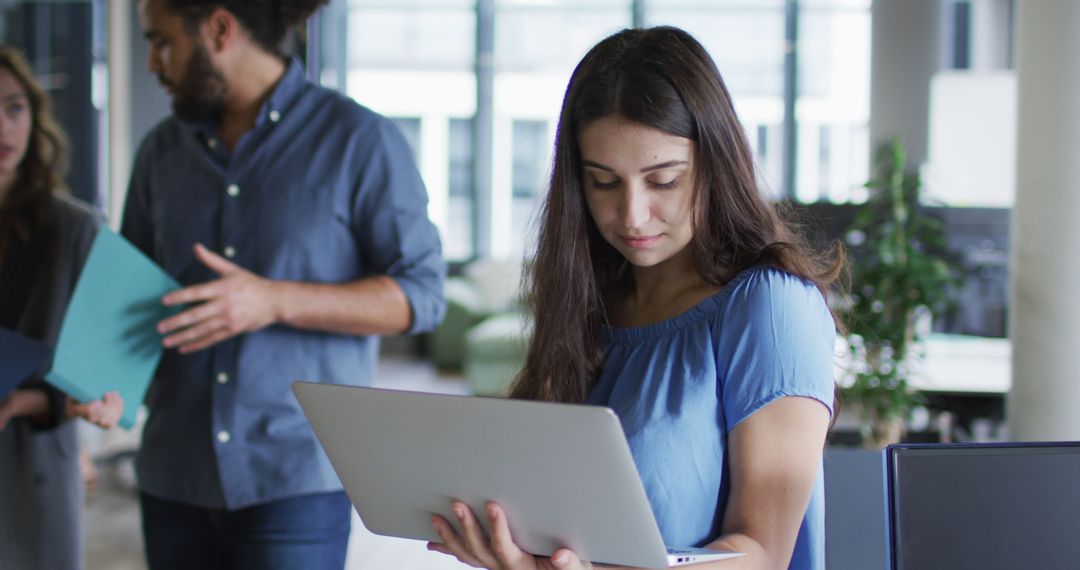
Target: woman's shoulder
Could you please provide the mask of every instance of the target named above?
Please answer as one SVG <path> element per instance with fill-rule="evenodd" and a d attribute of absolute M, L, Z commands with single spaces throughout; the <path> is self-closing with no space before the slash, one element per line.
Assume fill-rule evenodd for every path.
<path fill-rule="evenodd" d="M 717 297 L 720 302 L 727 307 L 758 308 L 816 305 L 825 305 L 825 299 L 814 282 L 794 274 L 772 266 L 753 266 L 743 271 L 730 281 Z"/>
<path fill-rule="evenodd" d="M 65 193 L 54 192 L 52 199 L 53 207 L 62 230 L 66 227 L 71 227 L 81 229 L 97 229 L 103 221 L 102 216 L 96 209 L 76 198 Z"/>
<path fill-rule="evenodd" d="M 713 328 L 730 329 L 724 323 L 755 320 L 778 313 L 789 315 L 805 311 L 817 314 L 829 314 L 824 299 L 813 282 L 771 266 L 753 266 L 742 271 L 722 286 L 720 290 L 683 313 L 672 318 L 655 324 L 636 327 L 606 327 L 605 332 L 609 342 L 638 342 L 667 338 L 673 333 L 690 329 Z"/>
<path fill-rule="evenodd" d="M 57 223 L 58 234 L 62 252 L 69 252 L 76 259 L 85 259 L 100 228 L 103 223 L 103 216 L 91 206 L 69 195 L 60 193 L 54 193 L 52 200 Z"/>
<path fill-rule="evenodd" d="M 772 337 L 777 335 L 800 337 L 807 334 L 830 336 L 835 333 L 836 324 L 825 297 L 813 281 L 774 267 L 755 267 L 745 271 L 732 281 L 728 294 L 717 309 L 718 317 L 715 321 L 719 336 L 741 339 L 748 335 Z"/>

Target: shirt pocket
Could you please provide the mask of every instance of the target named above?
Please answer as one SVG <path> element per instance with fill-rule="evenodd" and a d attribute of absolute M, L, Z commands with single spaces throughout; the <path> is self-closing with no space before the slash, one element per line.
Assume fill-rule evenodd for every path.
<path fill-rule="evenodd" d="M 347 190 L 330 177 L 320 177 L 312 173 L 290 183 L 286 176 L 276 180 L 269 178 L 263 181 L 263 187 L 259 189 L 259 223 L 252 228 L 255 241 L 256 255 L 253 263 L 265 277 L 334 283 L 353 280 L 363 275 L 362 261 L 346 197 Z"/>
<path fill-rule="evenodd" d="M 193 248 L 196 243 L 200 243 L 212 250 L 220 251 L 221 198 L 225 193 L 224 180 L 220 174 L 212 171 L 206 166 L 190 160 L 175 159 L 165 162 L 155 169 L 151 183 L 150 214 L 154 235 L 154 258 L 167 272 L 177 278 L 181 283 L 190 284 L 205 281 L 213 274 L 195 259 Z"/>

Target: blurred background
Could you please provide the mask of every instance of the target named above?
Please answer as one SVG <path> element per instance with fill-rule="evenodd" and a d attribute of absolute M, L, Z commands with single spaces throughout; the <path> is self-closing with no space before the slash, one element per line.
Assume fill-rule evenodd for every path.
<path fill-rule="evenodd" d="M 1014 383 L 1011 289 L 1017 285 L 1013 274 L 1018 183 L 1023 177 L 1018 129 L 1024 80 L 1018 69 L 1018 15 L 1028 0 L 332 0 L 294 40 L 311 78 L 392 119 L 407 139 L 430 195 L 429 214 L 440 230 L 450 270 L 448 318 L 438 332 L 418 338 L 384 339 L 378 385 L 456 393 L 499 394 L 521 362 L 528 331 L 517 296 L 520 276 L 534 240 L 537 207 L 545 190 L 559 109 L 569 75 L 587 49 L 612 32 L 631 26 L 675 25 L 690 31 L 707 47 L 723 75 L 756 156 L 760 182 L 768 195 L 792 211 L 815 244 L 842 239 L 857 260 L 866 256 L 868 232 L 851 230 L 875 196 L 867 184 L 885 166 L 875 154 L 882 144 L 898 138 L 906 154 L 903 173 L 918 178 L 913 209 L 940 230 L 937 239 L 919 245 L 951 268 L 945 300 L 913 317 L 918 342 L 900 390 L 918 396 L 899 411 L 906 441 L 1001 441 L 1011 438 L 1006 402 Z M 0 1 L 0 41 L 22 47 L 55 101 L 57 113 L 72 142 L 73 158 L 68 181 L 73 193 L 101 209 L 117 225 L 134 151 L 145 132 L 169 113 L 168 99 L 146 67 L 147 51 L 131 0 L 4 1 Z M 83 439 L 88 465 L 91 568 L 142 568 L 130 462 L 139 433 L 103 433 L 87 428 Z M 350 568 L 437 568 L 440 563 L 408 544 L 371 537 L 358 522 Z M 856 393 L 842 414 L 830 444 L 837 449 L 867 445 Z M 837 344 L 837 380 L 849 387 L 859 358 L 846 337 Z M 1051 413 L 1035 404 L 1016 409 L 1029 414 Z M 1076 72 L 1075 56 L 1061 55 Z"/>

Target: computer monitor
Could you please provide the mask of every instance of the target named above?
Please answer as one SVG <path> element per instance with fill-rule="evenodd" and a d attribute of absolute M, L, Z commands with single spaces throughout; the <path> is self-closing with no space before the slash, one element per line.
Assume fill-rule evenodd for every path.
<path fill-rule="evenodd" d="M 1044 443 L 895 445 L 886 449 L 887 511 L 889 556 L 892 570 L 961 569 L 1080 568 L 1080 455 L 1080 442 Z"/>

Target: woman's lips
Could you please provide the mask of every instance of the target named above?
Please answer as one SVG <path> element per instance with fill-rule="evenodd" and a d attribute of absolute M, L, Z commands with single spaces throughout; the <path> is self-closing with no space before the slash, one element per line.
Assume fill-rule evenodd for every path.
<path fill-rule="evenodd" d="M 632 248 L 639 249 L 648 248 L 660 239 L 661 235 L 653 235 L 651 236 L 620 236 L 620 239 L 628 246 Z"/>

